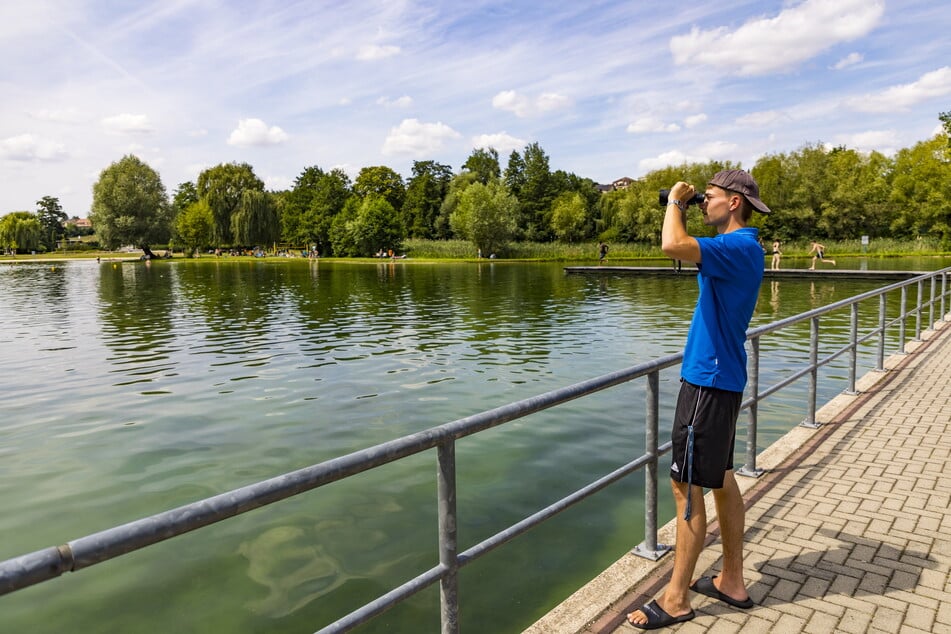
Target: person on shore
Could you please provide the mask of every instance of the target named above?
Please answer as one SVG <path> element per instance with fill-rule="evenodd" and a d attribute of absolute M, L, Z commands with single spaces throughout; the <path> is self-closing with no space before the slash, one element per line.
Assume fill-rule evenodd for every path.
<path fill-rule="evenodd" d="M 609 248 L 605 242 L 601 241 L 598 246 L 599 254 L 599 265 L 603 264 L 606 258 Z"/>
<path fill-rule="evenodd" d="M 746 334 L 757 300 L 764 271 L 763 250 L 758 241 L 758 229 L 747 226 L 753 211 L 771 212 L 759 197 L 759 187 L 751 175 L 742 170 L 726 170 L 716 173 L 706 187 L 704 202 L 699 206 L 705 225 L 716 227 L 716 237 L 692 237 L 686 232 L 686 201 L 694 197 L 694 187 L 681 181 L 671 188 L 662 228 L 662 249 L 668 257 L 697 264 L 699 295 L 687 336 L 681 370 L 681 384 L 672 431 L 673 454 L 670 474 L 677 514 L 673 572 L 663 595 L 627 615 L 628 621 L 638 629 L 655 629 L 694 619 L 689 590 L 706 595 L 743 610 L 754 606 L 746 588 L 743 565 L 744 503 L 733 472 L 734 431 L 746 382 Z M 706 537 L 707 523 L 702 488 L 712 488 L 722 537 L 723 563 L 720 575 L 691 580 Z"/>
<path fill-rule="evenodd" d="M 780 261 L 781 257 L 780 242 L 779 240 L 775 240 L 772 244 L 772 253 L 771 270 L 778 270 L 780 267 Z"/>
<path fill-rule="evenodd" d="M 813 257 L 811 267 L 810 265 L 809 270 L 815 270 L 816 261 L 818 260 L 824 263 L 831 263 L 834 267 L 836 263 L 834 259 L 826 259 L 824 255 L 825 246 L 817 242 L 813 241 L 811 250 L 810 250 L 809 254 L 816 253 Z"/>

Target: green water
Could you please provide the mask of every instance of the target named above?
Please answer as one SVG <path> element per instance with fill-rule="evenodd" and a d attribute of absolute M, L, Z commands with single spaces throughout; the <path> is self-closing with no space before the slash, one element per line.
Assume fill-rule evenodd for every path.
<path fill-rule="evenodd" d="M 4 389 L 0 449 L 0 560 L 31 552 L 455 419 L 680 351 L 697 291 L 693 278 L 564 275 L 562 264 L 339 263 L 277 260 L 201 262 L 14 264 L 0 266 L 0 384 Z M 429 452 L 82 571 L 0 598 L 0 632 L 312 632 L 437 564 L 435 454 Z M 457 444 L 460 548 L 465 549 L 643 453 L 643 381 L 463 439 Z M 463 569 L 460 582 L 462 628 L 469 632 L 519 632 L 642 540 L 642 478 L 637 474 Z M 753 325 L 763 324 L 879 286 L 872 282 L 791 281 L 765 283 Z M 438 632 L 438 590 L 430 589 L 358 630 L 362 632 Z M 804 382 L 760 405 L 760 445 L 769 443 L 804 417 Z M 764 344 L 763 385 L 807 357 L 808 330 L 793 329 Z M 845 389 L 845 360 L 821 371 L 820 401 Z M 677 370 L 662 375 L 661 435 L 666 439 Z M 847 332 L 848 312 L 824 322 L 833 343 Z M 883 268 L 939 268 L 947 261 L 889 261 Z M 861 315 L 862 324 L 877 323 L 877 304 Z M 662 522 L 671 516 L 671 504 L 662 486 Z M 859 356 L 866 369 L 874 363 L 871 344 Z"/>

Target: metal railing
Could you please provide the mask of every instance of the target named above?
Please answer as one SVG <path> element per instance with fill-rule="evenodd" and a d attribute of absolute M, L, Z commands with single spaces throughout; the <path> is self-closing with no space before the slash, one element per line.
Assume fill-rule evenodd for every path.
<path fill-rule="evenodd" d="M 658 445 L 659 372 L 679 364 L 683 355 L 675 354 L 499 407 L 148 517 L 54 546 L 0 562 L 0 594 L 5 594 L 76 571 L 261 507 L 431 449 L 436 448 L 439 564 L 318 631 L 322 634 L 346 632 L 426 588 L 439 583 L 441 606 L 441 631 L 445 634 L 458 633 L 458 573 L 461 568 L 582 500 L 642 468 L 645 472 L 645 539 L 632 552 L 656 560 L 669 549 L 657 543 L 658 459 L 672 447 L 670 442 Z M 455 444 L 456 440 L 642 377 L 646 378 L 645 453 L 611 472 L 460 553 L 457 532 Z M 858 345 L 877 338 L 877 370 L 883 370 L 887 331 L 898 324 L 898 353 L 904 353 L 906 319 L 915 318 L 915 340 L 919 340 L 926 311 L 928 329 L 935 325 L 935 305 L 939 305 L 940 320 L 945 320 L 950 266 L 747 331 L 750 344 L 748 397 L 741 406 L 749 411 L 746 464 L 736 473 L 755 476 L 762 472 L 756 468 L 756 445 L 759 402 L 801 378 L 809 376 L 809 395 L 804 425 L 815 426 L 818 369 L 849 353 L 849 390 L 855 390 Z M 809 364 L 773 385 L 760 389 L 761 338 L 807 320 L 810 325 Z M 845 307 L 851 310 L 849 344 L 819 359 L 820 319 Z M 860 336 L 858 324 L 859 304 L 879 297 L 878 326 Z M 901 294 L 899 315 L 888 321 L 886 314 L 886 296 L 898 290 Z M 906 310 L 908 287 L 917 285 L 917 300 L 910 311 Z M 923 299 L 925 282 L 930 282 L 930 299 Z"/>

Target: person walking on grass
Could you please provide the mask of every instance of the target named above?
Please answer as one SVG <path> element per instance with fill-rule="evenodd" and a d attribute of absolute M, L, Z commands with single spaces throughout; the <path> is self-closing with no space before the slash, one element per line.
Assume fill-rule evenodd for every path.
<path fill-rule="evenodd" d="M 754 605 L 745 586 L 742 539 L 745 531 L 745 506 L 734 475 L 733 455 L 736 423 L 747 378 L 745 340 L 764 273 L 763 249 L 758 241 L 758 229 L 747 226 L 754 210 L 769 214 L 770 210 L 759 198 L 759 187 L 751 175 L 742 170 L 719 171 L 706 186 L 704 202 L 700 206 L 704 224 L 717 228 L 716 237 L 692 237 L 686 232 L 686 202 L 696 194 L 693 186 L 680 181 L 671 188 L 662 228 L 662 249 L 668 257 L 697 264 L 699 295 L 686 339 L 681 370 L 681 384 L 672 431 L 673 456 L 670 474 L 676 508 L 676 541 L 672 574 L 663 595 L 627 615 L 628 622 L 638 629 L 657 629 L 693 619 L 689 590 L 712 597 L 736 608 L 748 609 Z M 707 524 L 702 488 L 712 488 L 723 545 L 723 565 L 719 575 L 691 580 L 706 536 Z"/>
<path fill-rule="evenodd" d="M 824 255 L 825 250 L 825 246 L 817 242 L 813 241 L 811 250 L 810 250 L 809 254 L 816 253 L 813 257 L 811 267 L 810 265 L 809 270 L 815 270 L 816 261 L 818 260 L 824 263 L 831 263 L 834 267 L 836 263 L 834 259 L 826 259 Z"/>

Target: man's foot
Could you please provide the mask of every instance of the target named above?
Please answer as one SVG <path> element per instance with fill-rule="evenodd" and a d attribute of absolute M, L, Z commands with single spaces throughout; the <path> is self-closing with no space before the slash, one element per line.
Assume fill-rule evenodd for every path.
<path fill-rule="evenodd" d="M 815 270 L 815 268 L 813 267 L 809 267 L 808 271 L 809 270 Z"/>
<path fill-rule="evenodd" d="M 738 599 L 721 592 L 718 588 L 715 583 L 716 576 L 713 577 L 705 576 L 699 579 L 689 587 L 693 591 L 718 600 L 740 609 L 751 609 L 754 605 L 752 599 L 748 596 L 744 599 Z"/>
<path fill-rule="evenodd" d="M 668 613 L 658 604 L 655 599 L 643 606 L 638 610 L 627 615 L 628 622 L 635 627 L 640 629 L 649 630 L 657 629 L 683 622 L 691 620 L 695 617 L 695 613 L 692 609 L 687 613 L 675 616 Z"/>

